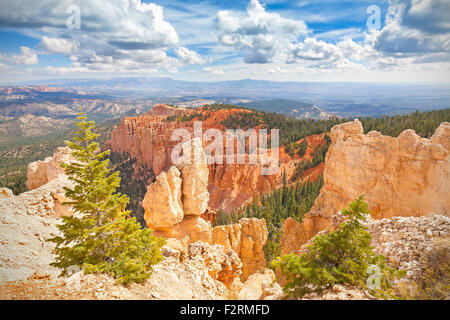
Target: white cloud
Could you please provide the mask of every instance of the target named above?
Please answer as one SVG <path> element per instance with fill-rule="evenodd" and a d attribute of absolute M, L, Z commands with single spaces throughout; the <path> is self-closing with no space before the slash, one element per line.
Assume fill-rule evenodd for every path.
<path fill-rule="evenodd" d="M 75 51 L 79 49 L 79 42 L 75 40 L 70 41 L 66 39 L 50 38 L 44 35 L 39 45 L 41 47 L 45 50 L 50 53 L 58 53 L 68 55 Z"/>
<path fill-rule="evenodd" d="M 33 65 L 38 63 L 38 58 L 36 53 L 31 49 L 27 47 L 21 45 L 20 49 L 21 53 L 20 54 L 12 55 L 0 55 L 0 59 L 16 64 Z"/>
<path fill-rule="evenodd" d="M 38 1 L 31 1 L 19 0 L 2 2 L 2 9 L 0 13 L 0 26 L 6 26 L 16 28 L 32 28 L 33 32 L 41 37 L 41 41 L 37 48 L 43 49 L 44 53 L 58 53 L 70 56 L 74 68 L 85 67 L 92 70 L 113 69 L 115 65 L 124 68 L 150 70 L 160 67 L 173 70 L 182 64 L 177 59 L 167 56 L 166 51 L 179 44 L 179 37 L 174 27 L 164 19 L 163 8 L 153 3 L 144 3 L 139 0 L 99 0 L 93 1 L 81 0 L 74 3 L 80 7 L 80 30 L 67 29 L 66 22 L 70 15 L 67 11 L 68 6 L 75 4 L 68 0 L 58 1 L 54 0 Z M 180 54 L 184 63 L 197 63 L 201 62 L 201 57 L 192 50 L 181 49 Z"/>
<path fill-rule="evenodd" d="M 183 63 L 188 64 L 201 64 L 205 63 L 205 60 L 196 52 L 188 49 L 184 47 L 180 47 L 175 49 L 175 53 L 178 58 L 180 58 Z"/>
<path fill-rule="evenodd" d="M 226 73 L 223 70 L 219 69 L 217 69 L 209 67 L 206 67 L 201 70 L 208 73 L 211 73 L 215 75 L 223 75 Z"/>
<path fill-rule="evenodd" d="M 423 55 L 431 55 L 443 61 L 450 61 L 450 23 L 448 19 L 450 15 L 450 2 L 441 0 L 391 0 L 384 28 L 373 35 L 373 44 L 376 49 L 386 55 L 402 58 L 409 57 L 422 57 L 418 60 L 423 60 Z M 436 53 L 442 53 L 437 56 Z"/>
<path fill-rule="evenodd" d="M 245 15 L 236 12 L 228 11 L 219 11 L 214 20 L 214 26 L 220 43 L 227 46 L 231 46 L 244 54 L 246 63 L 267 63 L 272 61 L 278 53 L 292 41 L 296 41 L 298 37 L 307 33 L 307 28 L 304 22 L 299 20 L 286 19 L 275 13 L 268 13 L 258 0 L 251 0 L 249 4 Z"/>

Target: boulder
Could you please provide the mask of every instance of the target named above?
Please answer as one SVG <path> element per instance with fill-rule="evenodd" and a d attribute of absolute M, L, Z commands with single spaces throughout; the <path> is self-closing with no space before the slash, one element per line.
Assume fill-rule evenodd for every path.
<path fill-rule="evenodd" d="M 262 272 L 258 272 L 250 275 L 247 280 L 243 284 L 241 289 L 237 296 L 237 300 L 261 300 L 266 298 L 271 299 L 277 299 L 281 298 L 282 294 L 282 290 L 280 286 L 275 282 L 275 274 L 272 270 L 268 269 L 264 269 Z"/>

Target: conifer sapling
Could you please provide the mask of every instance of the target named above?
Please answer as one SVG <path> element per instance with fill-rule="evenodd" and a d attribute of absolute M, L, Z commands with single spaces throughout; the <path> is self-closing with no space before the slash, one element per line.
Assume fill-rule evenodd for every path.
<path fill-rule="evenodd" d="M 65 203 L 72 206 L 75 214 L 71 216 L 63 217 L 63 223 L 58 227 L 62 234 L 51 239 L 56 245 L 55 251 L 57 258 L 52 265 L 62 269 L 61 275 L 67 275 L 72 267 L 78 267 L 83 269 L 85 273 L 106 273 L 111 275 L 120 283 L 141 282 L 149 278 L 152 272 L 152 265 L 159 263 L 162 259 L 160 248 L 164 245 L 165 240 L 155 237 L 150 229 L 142 229 L 134 217 L 130 219 L 130 211 L 125 209 L 129 201 L 128 196 L 115 192 L 120 184 L 119 172 L 110 173 L 108 168 L 109 160 L 102 159 L 109 154 L 109 150 L 100 153 L 99 144 L 94 141 L 99 135 L 93 132 L 95 121 L 86 121 L 86 114 L 81 110 L 76 124 L 79 129 L 72 142 L 66 142 L 72 151 L 75 162 L 61 164 L 70 180 L 74 182 L 74 188 L 65 188 L 65 195 L 71 200 Z"/>

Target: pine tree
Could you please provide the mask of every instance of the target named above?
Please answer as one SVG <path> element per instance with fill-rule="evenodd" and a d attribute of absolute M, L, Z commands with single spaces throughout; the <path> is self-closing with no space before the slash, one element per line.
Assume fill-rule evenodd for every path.
<path fill-rule="evenodd" d="M 342 213 L 348 219 L 341 224 L 338 230 L 318 235 L 313 239 L 312 244 L 306 246 L 308 252 L 300 256 L 294 254 L 284 255 L 274 260 L 272 266 L 279 269 L 288 282 L 283 289 L 289 295 L 300 297 L 312 291 L 321 291 L 335 284 L 348 284 L 356 286 L 362 289 L 368 289 L 367 283 L 369 266 L 375 266 L 379 272 L 380 279 L 379 288 L 370 288 L 373 295 L 380 298 L 396 298 L 395 294 L 391 286 L 391 281 L 402 276 L 406 273 L 387 266 L 385 256 L 375 254 L 374 248 L 370 245 L 371 237 L 367 229 L 362 223 L 369 213 L 367 204 L 363 200 L 363 195 L 350 204 L 348 209 L 343 209 Z"/>
<path fill-rule="evenodd" d="M 85 113 L 81 110 L 78 117 L 76 136 L 72 141 L 65 142 L 72 150 L 73 157 L 77 160 L 70 164 L 61 163 L 70 180 L 74 182 L 74 188 L 65 187 L 66 195 L 71 201 L 65 203 L 73 206 L 74 216 L 63 217 L 63 223 L 57 227 L 63 234 L 50 240 L 57 244 L 55 251 L 58 259 L 52 265 L 62 269 L 61 275 L 67 275 L 72 267 L 79 267 L 86 273 L 105 273 L 110 274 L 120 283 L 141 282 L 147 279 L 152 273 L 152 266 L 162 260 L 160 249 L 164 244 L 165 240 L 154 237 L 150 229 L 141 229 L 135 218 L 130 218 L 130 211 L 125 209 L 129 201 L 128 197 L 115 191 L 120 185 L 119 171 L 110 174 L 108 168 L 109 160 L 102 159 L 109 154 L 109 150 L 100 153 L 99 144 L 93 140 L 99 136 L 93 132 L 95 121 L 86 121 Z"/>

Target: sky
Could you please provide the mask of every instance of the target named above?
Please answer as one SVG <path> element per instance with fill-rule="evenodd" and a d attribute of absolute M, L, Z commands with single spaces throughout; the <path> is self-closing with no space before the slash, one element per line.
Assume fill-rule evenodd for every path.
<path fill-rule="evenodd" d="M 158 0 L 152 1 L 130 0 L 0 0 L 0 74 L 2 83 L 61 78 L 161 77 L 190 81 L 213 81 L 251 79 L 278 81 L 444 83 L 450 83 L 450 0 L 257 0 L 229 1 L 207 0 L 202 1 Z"/>

